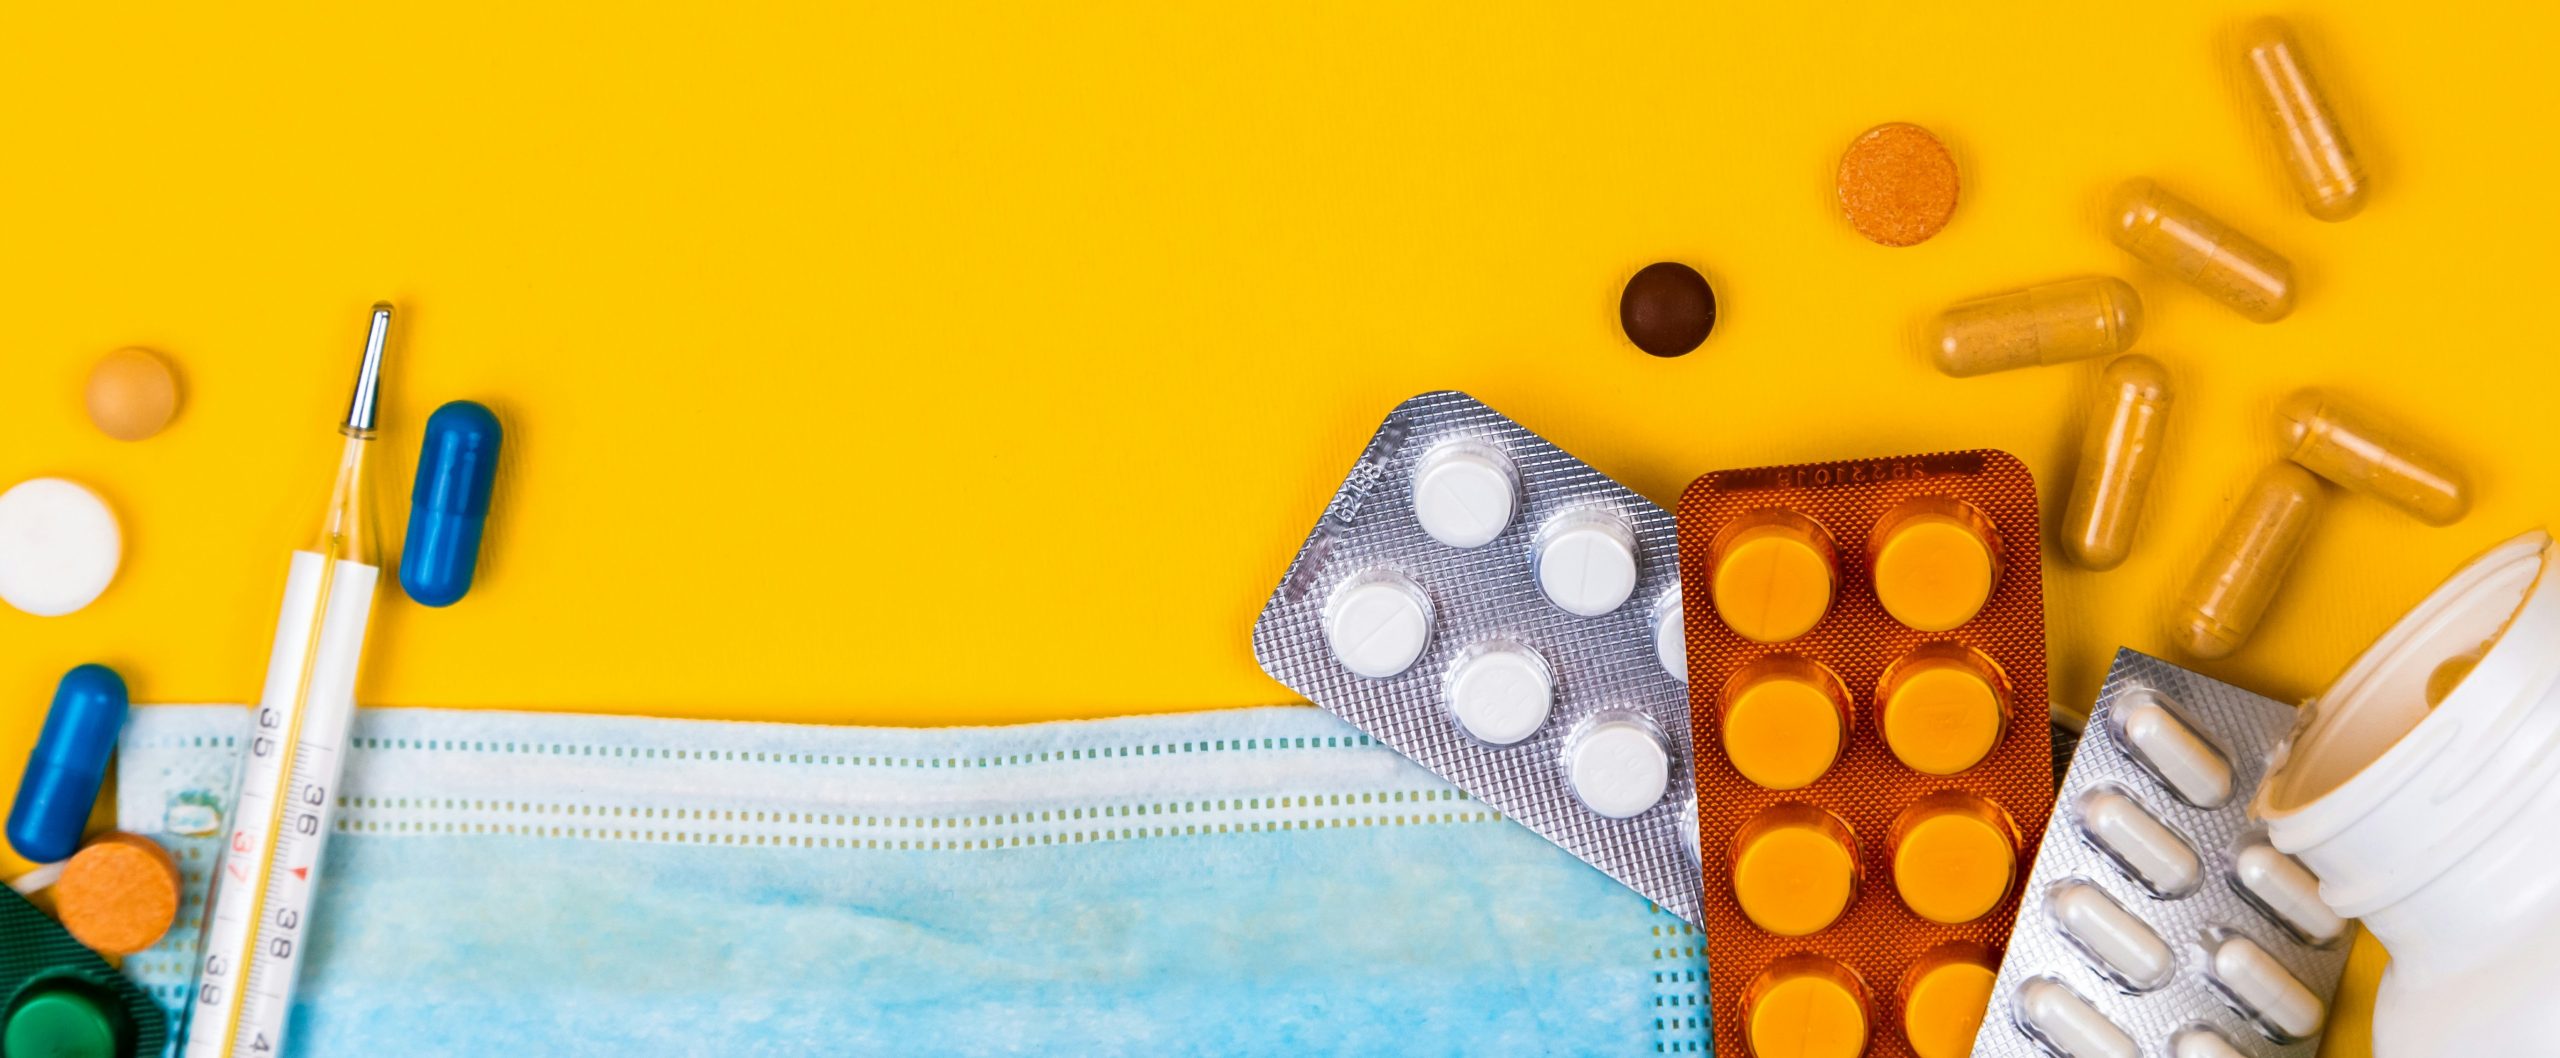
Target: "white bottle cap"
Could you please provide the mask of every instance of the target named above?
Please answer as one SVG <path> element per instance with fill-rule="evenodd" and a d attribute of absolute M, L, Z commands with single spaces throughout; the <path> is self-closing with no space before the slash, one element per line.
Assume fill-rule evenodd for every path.
<path fill-rule="evenodd" d="M 1614 611 L 1631 596 L 1638 577 L 1636 541 L 1626 521 L 1610 511 L 1585 509 L 1557 515 L 1540 528 L 1533 550 L 1533 566 L 1537 580 L 1546 597 L 1559 608 L 1576 616 L 1595 617 Z"/>
<path fill-rule="evenodd" d="M 2411 931 L 2406 921 L 2381 914 L 2431 884 L 2497 836 L 2533 833 L 2527 793 L 2554 773 L 2550 734 L 2560 713 L 2560 671 L 2550 664 L 2560 625 L 2560 547 L 2544 530 L 2533 530 L 2491 549 L 2456 572 L 2380 638 L 2304 710 L 2285 753 L 2259 786 L 2250 814 L 2265 821 L 2272 845 L 2296 857 L 2320 880 L 2322 900 L 2343 917 L 2368 919 L 2367 925 L 2392 951 L 2442 951 L 2434 937 L 2475 937 L 2471 922 L 2428 922 Z M 2447 660 L 2476 650 L 2490 644 L 2471 671 L 2430 708 L 2427 686 Z M 2526 872 L 2526 860 L 2499 860 Z"/>
<path fill-rule="evenodd" d="M 1592 714 L 1579 723 L 1564 747 L 1567 776 L 1578 797 L 1595 813 L 1612 818 L 1628 818 L 1642 814 L 1659 802 L 1668 790 L 1670 759 L 1664 737 L 1640 714 L 1619 709 Z"/>
<path fill-rule="evenodd" d="M 1453 441 L 1435 447 L 1422 458 L 1414 474 L 1412 499 L 1416 520 L 1430 537 L 1453 548 L 1474 548 L 1493 541 L 1510 523 L 1516 510 L 1519 488 L 1515 469 L 1507 457 L 1490 445 L 1473 441 Z"/>
<path fill-rule="evenodd" d="M 1417 584 L 1400 573 L 1386 570 L 1371 570 L 1356 575 L 1340 584 L 1329 597 L 1323 615 L 1324 632 L 1337 658 L 1355 674 L 1372 678 L 1394 677 L 1411 666 L 1428 643 L 1434 616 L 1430 601 Z"/>
<path fill-rule="evenodd" d="M 30 479 L 0 494 L 0 599 L 33 616 L 59 616 L 77 611 L 96 599 L 111 583 L 120 563 L 121 536 L 113 511 L 93 491 L 59 477 Z"/>
<path fill-rule="evenodd" d="M 1452 663 L 1444 679 L 1445 701 L 1451 713 L 1471 736 L 1493 745 L 1510 745 L 1529 737 L 1548 719 L 1554 698 L 1553 675 L 1542 658 L 1527 647 L 1505 641 L 1490 641 L 1469 646 Z"/>

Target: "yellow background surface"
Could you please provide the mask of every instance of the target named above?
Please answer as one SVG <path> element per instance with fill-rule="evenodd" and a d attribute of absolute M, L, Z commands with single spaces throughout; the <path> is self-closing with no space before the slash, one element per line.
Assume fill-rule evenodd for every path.
<path fill-rule="evenodd" d="M 2103 576 L 2047 566 L 2056 693 L 2084 706 L 2116 644 L 2166 653 L 2160 614 L 2234 494 L 2275 451 L 2270 408 L 2294 386 L 2331 385 L 2421 430 L 2474 469 L 2481 502 L 2459 526 L 2436 530 L 2342 493 L 2256 642 L 2205 671 L 2281 697 L 2307 695 L 2465 555 L 2560 514 L 2548 260 L 2560 229 L 2549 24 L 2386 4 L 2302 19 L 2314 55 L 2365 148 L 2376 194 L 2363 217 L 2323 225 L 2295 205 L 2228 63 L 2236 17 L 2197 2 L 2132 5 L 1371 5 L 1064 13 L 923 4 L 602 16 L 479 3 L 276 12 L 35 5 L 0 40 L 0 94 L 13 101 L 0 200 L 0 482 L 64 474 L 101 490 L 124 518 L 125 570 L 99 603 L 68 618 L 0 614 L 1 760 L 23 755 L 59 673 L 87 659 L 116 664 L 143 701 L 247 700 L 257 692 L 287 551 L 316 517 L 366 303 L 393 297 L 407 312 L 388 380 L 384 525 L 395 541 L 424 414 L 455 397 L 492 403 L 511 432 L 483 581 L 462 605 L 433 612 L 385 595 L 359 697 L 366 704 L 530 708 L 852 723 L 980 724 L 1285 700 L 1248 654 L 1247 626 L 1361 441 L 1387 407 L 1423 389 L 1465 388 L 1661 502 L 1708 469 L 1985 445 L 2022 455 L 2058 512 L 2097 367 L 2088 364 L 1956 381 L 1923 365 L 1913 332 L 1948 301 L 2079 272 L 2128 277 L 2150 308 L 2142 346 L 2179 375 L 2168 465 L 2131 563 Z M 2097 232 L 2099 196 L 2127 175 L 2153 175 L 2293 257 L 2304 293 L 2294 318 L 2262 327 L 2134 265 Z M 1911 250 L 1866 244 L 1832 210 L 1831 166 L 1852 135 L 1886 119 L 1923 122 L 1948 139 L 1964 171 L 1964 204 L 1942 236 Z M 1716 283 L 1724 318 L 1703 350 L 1673 362 L 1640 355 L 1614 329 L 1619 284 L 1654 259 L 1692 261 Z M 85 425 L 78 395 L 89 362 L 126 343 L 163 349 L 184 372 L 185 409 L 161 438 L 118 444 Z M 2330 1053 L 2361 1053 L 2361 1015 L 2350 998 Z M 2369 989 L 2377 958 L 2368 944 L 2349 993 Z"/>

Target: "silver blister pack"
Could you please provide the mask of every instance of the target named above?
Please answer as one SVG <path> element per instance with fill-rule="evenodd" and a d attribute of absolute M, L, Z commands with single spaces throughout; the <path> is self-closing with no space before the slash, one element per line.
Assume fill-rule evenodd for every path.
<path fill-rule="evenodd" d="M 1681 820 L 1692 795 L 1689 721 L 1680 619 L 1675 521 L 1670 513 L 1463 392 L 1443 391 L 1418 395 L 1393 409 L 1368 443 L 1271 596 L 1253 628 L 1254 653 L 1263 668 L 1282 683 L 1686 920 L 1699 919 L 1700 872 Z M 1508 476 L 1512 504 L 1503 518 L 1500 484 Z"/>
<path fill-rule="evenodd" d="M 2349 952 L 2353 928 L 2319 901 L 2316 878 L 2268 844 L 2247 806 L 2295 721 L 2296 709 L 2126 648 L 2115 659 L 2063 782 L 1972 1052 L 1973 1058 L 2312 1058 Z"/>

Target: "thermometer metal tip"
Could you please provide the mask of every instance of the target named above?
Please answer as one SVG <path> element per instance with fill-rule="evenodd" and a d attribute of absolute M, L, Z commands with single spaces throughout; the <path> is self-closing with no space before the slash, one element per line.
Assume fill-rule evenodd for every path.
<path fill-rule="evenodd" d="M 381 362 L 394 307 L 390 302 L 377 302 L 371 307 L 368 330 L 359 371 L 350 403 L 342 428 L 350 432 L 371 432 L 375 427 L 380 381 Z"/>

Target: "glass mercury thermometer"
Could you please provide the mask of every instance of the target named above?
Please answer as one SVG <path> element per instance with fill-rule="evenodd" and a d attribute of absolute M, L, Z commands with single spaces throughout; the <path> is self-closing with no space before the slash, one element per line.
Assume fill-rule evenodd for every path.
<path fill-rule="evenodd" d="M 382 564 L 368 480 L 383 354 L 393 306 L 374 305 L 353 395 L 339 433 L 345 438 L 331 496 L 315 541 L 292 554 L 265 683 L 247 739 L 226 842 L 219 857 L 204 921 L 202 955 L 188 1005 L 182 1055 L 192 1058 L 276 1055 L 282 1047 L 320 866 L 348 742 L 358 664 Z"/>

